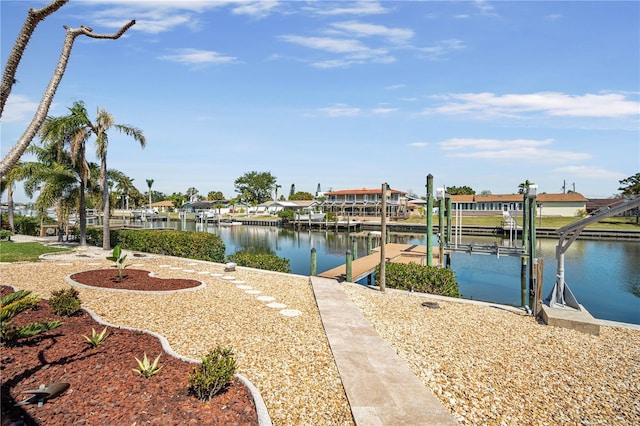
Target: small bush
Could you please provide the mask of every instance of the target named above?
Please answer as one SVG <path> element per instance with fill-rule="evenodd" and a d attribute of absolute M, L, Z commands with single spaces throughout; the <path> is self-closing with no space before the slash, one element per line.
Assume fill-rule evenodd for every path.
<path fill-rule="evenodd" d="M 0 230 L 0 241 L 1 241 L 5 240 L 10 241 L 13 234 L 10 230 Z"/>
<path fill-rule="evenodd" d="M 189 389 L 191 393 L 201 400 L 208 401 L 227 385 L 233 377 L 236 370 L 236 366 L 231 348 L 224 348 L 217 346 L 214 350 L 210 350 L 208 354 L 202 359 L 202 363 L 198 366 L 194 368 L 193 372 L 189 375 Z"/>
<path fill-rule="evenodd" d="M 26 235 L 33 236 L 40 236 L 40 219 L 35 217 L 25 216 L 14 216 L 14 229 L 16 234 Z"/>
<path fill-rule="evenodd" d="M 386 263 L 386 286 L 392 288 L 453 297 L 460 297 L 458 284 L 453 271 L 449 269 L 432 266 L 424 266 L 414 263 L 405 264 L 397 263 Z M 379 265 L 375 272 L 375 280 L 379 283 Z"/>
<path fill-rule="evenodd" d="M 292 210 L 281 210 L 277 212 L 277 216 L 283 220 L 283 222 L 287 223 L 288 222 L 292 222 L 294 219 L 294 211 Z"/>
<path fill-rule="evenodd" d="M 289 259 L 281 258 L 276 255 L 271 253 L 252 252 L 244 250 L 227 256 L 226 262 L 233 262 L 240 266 L 272 271 L 288 273 L 291 272 Z"/>
<path fill-rule="evenodd" d="M 74 288 L 70 288 L 53 291 L 49 300 L 50 307 L 58 316 L 71 316 L 81 309 L 81 302 L 78 291 Z"/>

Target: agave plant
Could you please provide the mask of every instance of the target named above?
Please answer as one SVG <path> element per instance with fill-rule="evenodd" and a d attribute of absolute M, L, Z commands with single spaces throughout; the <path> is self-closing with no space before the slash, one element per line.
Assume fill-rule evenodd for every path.
<path fill-rule="evenodd" d="M 158 367 L 158 364 L 161 354 L 158 355 L 152 363 L 145 353 L 143 359 L 141 360 L 136 357 L 135 358 L 138 364 L 139 369 L 131 369 L 136 373 L 146 378 L 149 378 L 154 375 L 158 373 L 162 368 L 162 366 Z"/>
<path fill-rule="evenodd" d="M 97 333 L 95 329 L 93 327 L 92 329 L 92 333 L 91 337 L 85 335 L 83 336 L 92 347 L 94 348 L 98 346 L 105 340 L 108 335 L 106 334 L 107 330 L 107 326 L 105 326 L 101 333 Z"/>
<path fill-rule="evenodd" d="M 28 337 L 33 336 L 60 326 L 63 323 L 59 321 L 39 322 L 34 322 L 20 327 L 16 327 L 10 322 L 14 317 L 24 310 L 34 307 L 40 299 L 36 296 L 31 296 L 31 291 L 24 290 L 20 290 L 4 296 L 0 300 L 0 342 L 7 344 L 15 343 L 17 340 Z"/>

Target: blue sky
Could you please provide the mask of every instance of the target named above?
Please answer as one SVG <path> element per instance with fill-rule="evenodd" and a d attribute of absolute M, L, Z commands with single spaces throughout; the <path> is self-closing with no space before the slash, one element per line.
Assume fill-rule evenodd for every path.
<path fill-rule="evenodd" d="M 619 180 L 640 172 L 640 2 L 405 1 L 353 2 L 331 1 L 71 1 L 37 28 L 18 70 L 17 80 L 2 118 L 2 153 L 3 157 L 31 119 L 56 64 L 64 36 L 63 27 L 91 26 L 95 33 L 112 33 L 132 18 L 138 22 L 119 40 L 97 40 L 79 36 L 49 115 L 64 115 L 75 100 L 83 100 L 93 118 L 98 107 L 104 107 L 118 122 L 141 128 L 149 141 L 144 151 L 131 139 L 114 131 L 110 135 L 108 165 L 131 176 L 139 190 L 146 191 L 146 179 L 154 179 L 153 189 L 169 194 L 196 187 L 203 196 L 214 190 L 235 197 L 233 181 L 248 171 L 271 171 L 285 195 L 293 183 L 298 191 L 314 192 L 319 182 L 324 192 L 330 189 L 377 188 L 386 181 L 394 188 L 424 195 L 426 174 L 434 174 L 436 186 L 467 186 L 496 194 L 517 192 L 518 184 L 528 179 L 538 184 L 541 192 L 561 192 L 563 183 L 588 197 L 608 197 L 618 192 Z M 46 1 L 1 1 L 2 66 L 30 7 L 41 7 Z M 17 200 L 26 200 L 18 184 Z"/>

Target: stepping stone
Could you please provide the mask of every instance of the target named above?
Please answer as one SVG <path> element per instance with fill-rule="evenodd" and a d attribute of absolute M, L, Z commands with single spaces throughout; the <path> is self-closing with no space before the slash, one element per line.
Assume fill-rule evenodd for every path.
<path fill-rule="evenodd" d="M 258 296 L 256 299 L 260 301 L 267 302 L 271 302 L 276 300 L 275 298 L 271 296 L 264 295 L 262 296 Z"/>
<path fill-rule="evenodd" d="M 260 294 L 263 292 L 259 290 L 248 290 L 250 289 L 246 290 L 245 291 L 246 294 L 255 295 Z"/>
<path fill-rule="evenodd" d="M 175 270 L 180 270 L 183 268 L 179 267 L 171 267 L 168 269 Z"/>
<path fill-rule="evenodd" d="M 278 309 L 283 309 L 287 307 L 285 304 L 276 302 L 273 302 L 266 305 L 267 306 L 271 308 Z"/>
<path fill-rule="evenodd" d="M 172 267 L 169 265 L 163 264 L 158 266 L 161 268 L 168 268 Z"/>
<path fill-rule="evenodd" d="M 237 279 L 233 276 L 230 276 L 226 275 L 221 277 L 223 278 L 221 279 L 228 280 L 233 280 Z"/>
<path fill-rule="evenodd" d="M 209 272 L 207 271 L 199 271 L 198 274 L 200 275 L 209 274 Z"/>
<path fill-rule="evenodd" d="M 301 311 L 294 309 L 284 309 L 280 311 L 280 313 L 281 315 L 289 317 L 293 317 L 301 315 Z"/>
<path fill-rule="evenodd" d="M 240 285 L 236 286 L 238 289 L 245 290 L 251 290 L 252 288 L 251 286 L 247 285 Z"/>
<path fill-rule="evenodd" d="M 242 284 L 245 284 L 245 281 L 240 280 L 236 280 L 231 283 L 238 285 Z"/>
<path fill-rule="evenodd" d="M 221 277 L 224 275 L 220 273 L 211 273 L 210 276 L 215 277 Z"/>
<path fill-rule="evenodd" d="M 184 269 L 183 271 L 187 273 L 193 273 L 197 271 L 190 269 L 189 269 Z"/>

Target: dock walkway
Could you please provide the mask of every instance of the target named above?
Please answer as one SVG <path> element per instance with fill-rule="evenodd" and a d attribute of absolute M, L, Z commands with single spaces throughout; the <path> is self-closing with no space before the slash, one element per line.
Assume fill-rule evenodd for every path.
<path fill-rule="evenodd" d="M 395 263 L 407 263 L 411 262 L 425 265 L 426 253 L 426 246 L 390 243 L 385 245 L 385 256 L 387 261 Z M 380 257 L 379 248 L 375 248 L 373 253 L 357 259 L 352 262 L 352 281 L 356 282 L 372 273 L 380 262 Z M 346 277 L 346 264 L 344 264 L 317 275 L 320 277 L 334 279 L 340 281 L 345 281 Z M 437 250 L 434 250 L 433 259 L 438 260 L 438 255 Z"/>
<path fill-rule="evenodd" d="M 324 327 L 351 409 L 355 425 L 418 425 L 451 426 L 459 424 L 431 390 L 425 386 L 396 353 L 392 347 L 381 338 L 335 280 L 311 276 L 311 283 Z"/>

